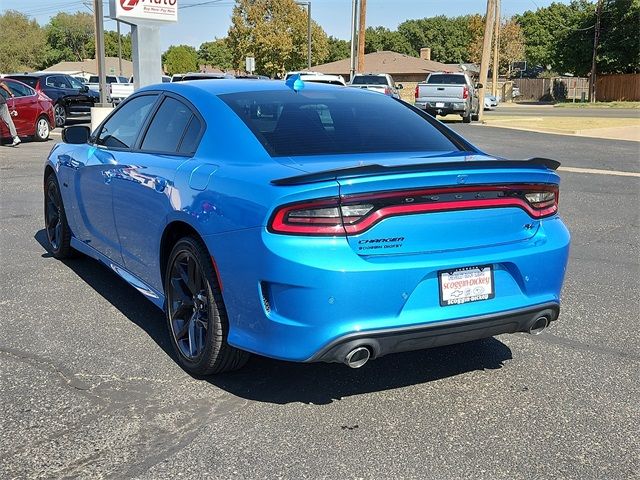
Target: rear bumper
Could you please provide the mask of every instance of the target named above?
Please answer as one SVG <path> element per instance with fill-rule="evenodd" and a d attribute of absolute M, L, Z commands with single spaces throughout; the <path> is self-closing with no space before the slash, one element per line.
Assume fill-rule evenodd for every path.
<path fill-rule="evenodd" d="M 357 256 L 344 238 L 294 237 L 270 234 L 264 229 L 258 228 L 204 237 L 215 260 L 224 286 L 223 295 L 229 320 L 229 343 L 238 348 L 270 357 L 293 361 L 335 361 L 340 358 L 336 349 L 353 341 L 372 340 L 373 357 L 399 351 L 424 348 L 525 330 L 534 316 L 546 308 L 554 311 L 549 320 L 556 320 L 568 255 L 570 236 L 560 219 L 556 217 L 543 221 L 537 233 L 529 240 L 483 248 L 410 255 L 386 255 L 366 257 Z M 438 271 L 474 265 L 492 265 L 494 269 L 496 296 L 489 300 L 442 307 L 439 302 Z"/>
<path fill-rule="evenodd" d="M 468 111 L 470 107 L 466 102 L 462 101 L 456 102 L 442 100 L 442 102 L 420 101 L 419 99 L 415 101 L 415 106 L 433 114 L 444 115 L 452 113 L 463 114 Z M 438 104 L 442 104 L 442 106 L 438 106 Z"/>
<path fill-rule="evenodd" d="M 435 323 L 416 327 L 389 329 L 349 334 L 334 340 L 310 358 L 306 362 L 343 362 L 348 353 L 357 347 L 365 347 L 370 350 L 372 359 L 393 353 L 425 349 L 471 341 L 506 333 L 527 332 L 538 319 L 545 317 L 548 322 L 556 321 L 559 314 L 559 303 L 549 303 L 543 305 L 493 314 Z"/>

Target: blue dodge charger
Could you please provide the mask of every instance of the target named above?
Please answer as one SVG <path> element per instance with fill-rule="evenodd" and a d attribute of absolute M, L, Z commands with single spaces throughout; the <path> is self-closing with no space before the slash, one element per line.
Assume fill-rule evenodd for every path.
<path fill-rule="evenodd" d="M 558 318 L 560 293 L 567 264 L 570 236 L 558 213 L 559 163 L 549 159 L 510 160 L 488 156 L 428 115 L 401 101 L 361 90 L 296 81 L 225 80 L 171 83 L 141 89 L 116 108 L 94 132 L 83 126 L 68 127 L 48 157 L 44 174 L 46 231 L 54 257 L 62 259 L 78 251 L 104 263 L 166 313 L 167 326 L 180 363 L 189 373 L 205 375 L 241 368 L 251 353 L 297 362 L 343 362 L 355 368 L 389 353 L 434 347 L 514 332 L 538 333 Z"/>

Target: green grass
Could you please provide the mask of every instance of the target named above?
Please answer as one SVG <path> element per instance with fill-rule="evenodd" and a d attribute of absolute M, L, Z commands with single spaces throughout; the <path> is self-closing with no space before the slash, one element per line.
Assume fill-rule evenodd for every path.
<path fill-rule="evenodd" d="M 578 102 L 572 103 L 574 102 L 568 102 L 559 103 L 555 104 L 555 107 L 562 108 L 619 108 L 636 109 L 640 109 L 640 102 L 634 101 L 630 101 L 600 102 L 590 103 L 586 102 L 584 103 Z"/>

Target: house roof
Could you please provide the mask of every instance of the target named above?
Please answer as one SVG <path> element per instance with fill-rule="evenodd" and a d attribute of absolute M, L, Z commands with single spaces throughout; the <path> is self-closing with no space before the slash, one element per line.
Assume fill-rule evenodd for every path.
<path fill-rule="evenodd" d="M 64 72 L 72 74 L 86 73 L 97 74 L 97 63 L 96 59 L 87 59 L 83 61 L 66 61 L 60 62 L 44 70 L 44 71 L 59 72 Z M 106 74 L 119 75 L 119 61 L 117 57 L 105 57 Z M 133 65 L 131 61 L 122 58 L 122 76 L 129 77 L 133 75 Z"/>
<path fill-rule="evenodd" d="M 399 75 L 424 74 L 425 76 L 429 73 L 437 71 L 460 71 L 460 67 L 446 65 L 442 63 L 431 60 L 427 60 L 391 51 L 378 51 L 380 52 L 369 53 L 364 56 L 365 61 L 364 72 L 378 72 Z M 350 58 L 345 59 L 321 65 L 314 66 L 311 70 L 329 74 L 337 74 L 349 76 L 350 70 Z"/>

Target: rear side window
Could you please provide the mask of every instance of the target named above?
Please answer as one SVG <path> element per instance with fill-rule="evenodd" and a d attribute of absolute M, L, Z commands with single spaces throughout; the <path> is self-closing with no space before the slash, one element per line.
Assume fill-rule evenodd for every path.
<path fill-rule="evenodd" d="M 21 82 L 26 84 L 35 89 L 38 81 L 38 77 L 22 76 L 9 76 L 11 77 L 6 77 L 9 78 L 14 79 Z"/>
<path fill-rule="evenodd" d="M 202 125 L 200 121 L 197 116 L 193 115 L 188 125 L 181 143 L 179 147 L 178 153 L 185 154 L 191 154 L 195 153 L 197 149 L 201 131 Z"/>
<path fill-rule="evenodd" d="M 30 88 L 26 86 L 19 83 L 10 81 L 11 80 L 6 80 L 5 83 L 16 97 L 20 97 L 29 96 L 35 95 L 35 92 Z M 5 93 L 3 89 L 2 93 Z"/>
<path fill-rule="evenodd" d="M 357 85 L 388 85 L 386 77 L 382 76 L 372 75 L 363 75 L 361 76 L 355 76 L 353 79 L 352 84 Z"/>
<path fill-rule="evenodd" d="M 462 85 L 466 84 L 466 80 L 464 75 L 437 74 L 436 74 L 431 74 L 426 82 L 429 84 L 457 84 Z"/>
<path fill-rule="evenodd" d="M 187 128 L 193 116 L 191 109 L 181 102 L 171 97 L 166 97 L 155 115 L 148 129 L 141 147 L 143 150 L 159 152 L 168 152 L 173 153 L 177 152 Z"/>
<path fill-rule="evenodd" d="M 124 149 L 131 148 L 134 144 L 137 138 L 151 108 L 157 99 L 157 95 L 146 95 L 139 96 L 128 101 L 113 114 L 102 127 L 98 136 L 96 143 L 109 148 Z"/>
<path fill-rule="evenodd" d="M 421 151 L 459 151 L 458 147 L 431 123 L 417 112 L 400 102 L 383 95 L 366 95 L 358 89 L 335 89 L 318 91 L 309 89 L 296 93 L 291 90 L 243 92 L 219 96 L 245 123 L 271 156 L 289 156 Z"/>

